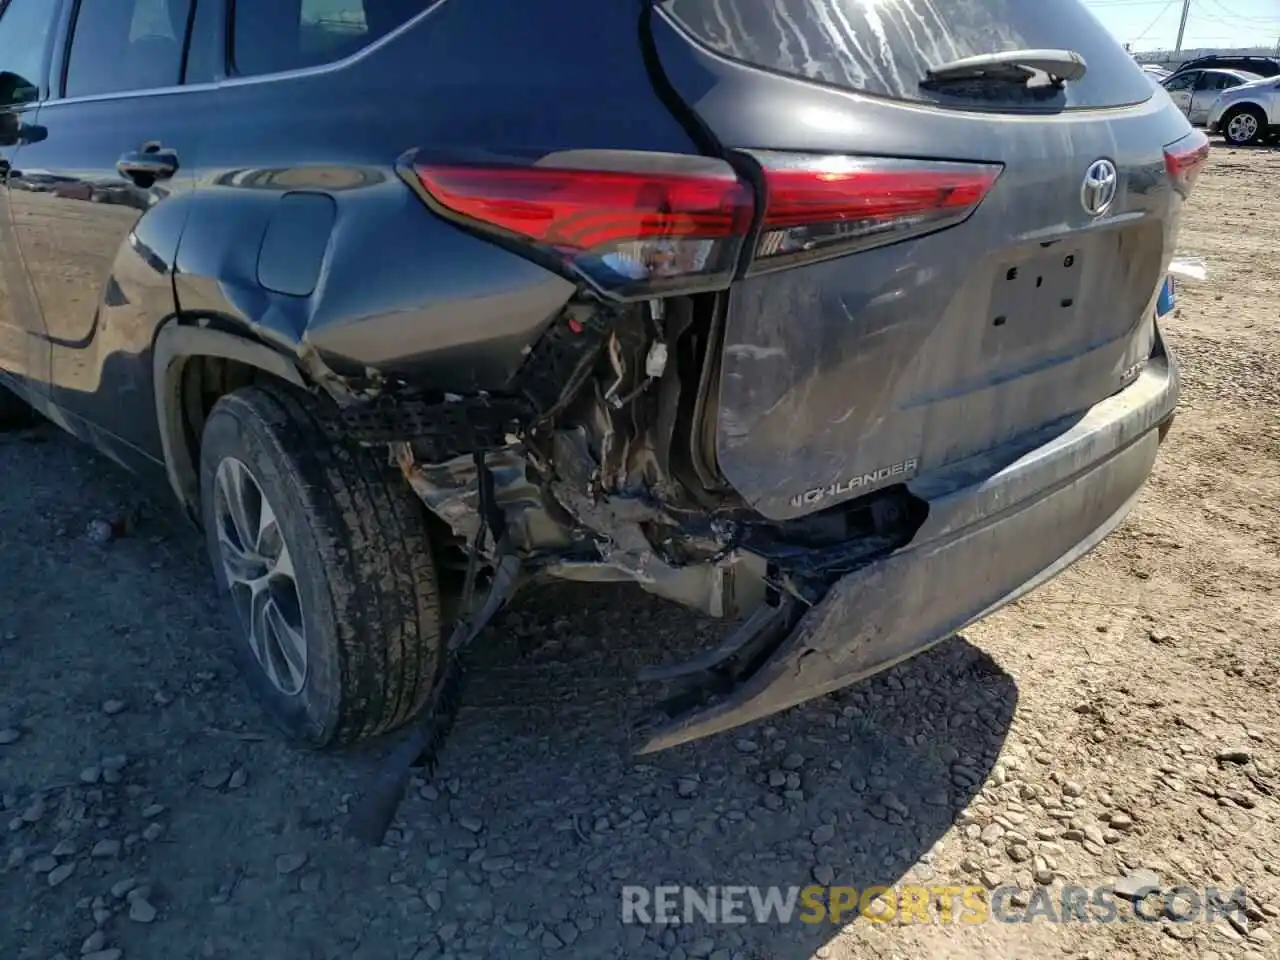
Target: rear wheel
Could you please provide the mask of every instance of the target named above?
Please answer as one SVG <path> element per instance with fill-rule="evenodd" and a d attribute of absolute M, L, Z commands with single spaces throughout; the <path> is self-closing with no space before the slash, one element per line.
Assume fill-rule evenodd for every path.
<path fill-rule="evenodd" d="M 1224 117 L 1221 126 L 1224 137 L 1228 143 L 1237 146 L 1243 146 L 1255 144 L 1261 141 L 1266 130 L 1265 117 L 1257 107 L 1245 106 L 1232 111 Z"/>
<path fill-rule="evenodd" d="M 201 454 L 201 497 L 208 549 L 219 588 L 228 598 L 238 635 L 237 660 L 256 695 L 294 738 L 315 746 L 349 743 L 393 729 L 413 715 L 429 694 L 441 670 L 443 648 L 435 568 L 427 538 L 425 513 L 407 485 L 368 451 L 345 442 L 333 423 L 331 408 L 311 396 L 283 385 L 242 388 L 220 399 L 205 422 Z"/>
<path fill-rule="evenodd" d="M 6 387 L 0 385 L 0 429 L 18 429 L 32 426 L 36 421 L 36 414 L 27 402 Z"/>

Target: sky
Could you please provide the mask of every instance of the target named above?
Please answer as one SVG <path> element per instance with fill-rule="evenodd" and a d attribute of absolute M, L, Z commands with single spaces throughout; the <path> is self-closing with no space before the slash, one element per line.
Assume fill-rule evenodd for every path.
<path fill-rule="evenodd" d="M 1192 0 L 1183 47 L 1242 47 L 1260 45 L 1274 47 L 1280 43 L 1280 0 Z M 1082 0 L 1119 40 L 1131 43 L 1133 51 L 1174 49 L 1182 7 L 1182 0 Z"/>

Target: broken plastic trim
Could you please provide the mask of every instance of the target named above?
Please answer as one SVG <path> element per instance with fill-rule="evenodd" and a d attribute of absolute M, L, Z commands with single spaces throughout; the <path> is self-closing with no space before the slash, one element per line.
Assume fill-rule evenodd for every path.
<path fill-rule="evenodd" d="M 780 615 L 780 608 L 761 604 L 747 620 L 716 646 L 687 661 L 674 664 L 645 667 L 639 671 L 637 679 L 642 682 L 663 682 L 710 672 L 721 667 L 761 635 L 775 625 Z"/>

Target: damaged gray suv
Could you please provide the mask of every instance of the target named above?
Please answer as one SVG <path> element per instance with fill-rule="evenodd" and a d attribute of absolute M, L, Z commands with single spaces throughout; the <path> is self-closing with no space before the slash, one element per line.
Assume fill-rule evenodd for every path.
<path fill-rule="evenodd" d="M 665 697 L 638 744 L 651 752 L 731 728 L 864 678 L 925 649 L 1060 572 L 1117 527 L 1138 497 L 1173 417 L 1179 382 L 1152 309 L 1173 253 L 1181 209 L 1209 153 L 1206 141 L 1077 0 L 545 0 L 124 0 L 7 0 L 0 11 L 0 383 L 0 415 L 13 422 L 33 408 L 143 476 L 159 478 L 203 530 L 250 684 L 294 736 L 315 746 L 354 742 L 421 719 L 436 737 L 452 706 L 459 653 L 522 586 L 543 579 L 626 582 L 733 624 L 717 647 L 645 672 Z"/>

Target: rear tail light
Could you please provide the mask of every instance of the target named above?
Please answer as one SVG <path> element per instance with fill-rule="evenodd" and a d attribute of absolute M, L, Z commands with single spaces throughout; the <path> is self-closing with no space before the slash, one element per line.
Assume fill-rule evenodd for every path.
<path fill-rule="evenodd" d="M 584 151 L 553 154 L 533 165 L 418 163 L 412 167 L 429 203 L 442 214 L 570 269 L 613 298 L 628 300 L 722 288 L 734 277 L 755 216 L 755 193 L 726 162 L 709 158 L 623 151 Z M 753 152 L 763 172 L 765 206 L 751 270 L 766 270 L 883 245 L 949 227 L 971 216 L 1001 173 L 999 165 Z"/>
<path fill-rule="evenodd" d="M 1210 140 L 1201 130 L 1193 130 L 1190 134 L 1165 148 L 1164 153 L 1166 170 L 1176 191 L 1184 197 L 1189 196 L 1195 182 L 1207 164 L 1210 152 Z"/>
<path fill-rule="evenodd" d="M 792 155 L 769 152 L 753 152 L 764 173 L 766 205 L 755 261 L 756 269 L 769 269 L 805 259 L 817 259 L 895 242 L 955 225 L 969 217 L 989 192 L 1002 170 L 996 165 L 833 156 Z"/>
<path fill-rule="evenodd" d="M 413 168 L 433 205 L 445 214 L 560 262 L 612 297 L 630 299 L 726 286 L 733 276 L 753 217 L 754 201 L 750 187 L 740 181 L 727 163 L 707 158 L 595 151 L 550 155 L 534 166 L 427 164 Z"/>

